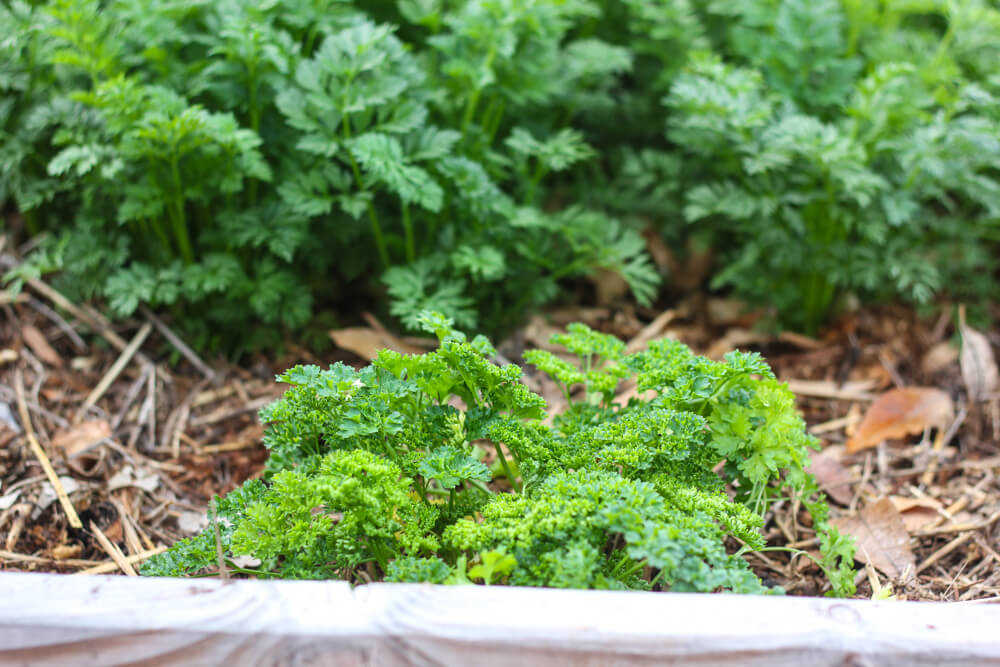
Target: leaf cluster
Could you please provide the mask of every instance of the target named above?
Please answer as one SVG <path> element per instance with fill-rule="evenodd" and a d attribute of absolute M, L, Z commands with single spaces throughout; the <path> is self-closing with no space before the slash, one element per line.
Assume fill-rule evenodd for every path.
<path fill-rule="evenodd" d="M 865 3 L 852 0 L 757 0 L 750 2 L 708 2 L 702 18 L 712 49 L 692 52 L 687 67 L 674 78 L 664 101 L 668 141 L 684 153 L 683 193 L 678 203 L 684 222 L 712 232 L 726 261 L 713 279 L 755 302 L 775 306 L 784 325 L 815 332 L 848 293 L 869 299 L 904 299 L 923 304 L 941 292 L 972 300 L 988 298 L 997 269 L 995 247 L 1000 196 L 997 81 L 982 68 L 993 46 L 973 55 L 969 46 L 1000 41 L 1000 10 L 990 2 L 907 2 Z"/>
<path fill-rule="evenodd" d="M 577 0 L 363 3 L 197 1 L 148 3 L 137 0 L 52 0 L 29 4 L 17 0 L 0 8 L 0 139 L 0 207 L 9 204 L 23 216 L 29 234 L 48 232 L 50 239 L 29 264 L 7 278 L 16 281 L 41 272 L 61 271 L 58 287 L 71 298 L 103 298 L 117 315 L 127 315 L 143 304 L 170 310 L 202 347 L 247 348 L 277 337 L 282 327 L 299 327 L 353 286 L 388 287 L 391 313 L 412 329 L 424 308 L 446 312 L 464 326 L 497 332 L 559 293 L 559 281 L 607 269 L 621 274 L 643 303 L 652 299 L 661 276 L 648 260 L 641 236 L 603 209 L 551 206 L 572 174 L 598 159 L 576 110 L 612 106 L 615 84 L 632 67 L 629 49 L 585 34 L 602 10 L 600 3 Z"/>
<path fill-rule="evenodd" d="M 552 340 L 566 349 L 566 356 L 535 350 L 526 355 L 527 361 L 563 385 L 572 404 L 565 413 L 548 416 L 545 401 L 523 384 L 521 367 L 493 363 L 495 351 L 485 338 L 467 339 L 444 315 L 424 312 L 419 323 L 440 339 L 437 351 L 407 356 L 384 349 L 366 368 L 297 366 L 277 378 L 290 386 L 283 398 L 261 411 L 271 454 L 264 481 L 255 481 L 218 503 L 218 514 L 227 525 L 218 538 L 226 558 L 251 557 L 260 564 L 239 570 L 260 577 L 339 578 L 358 583 L 377 580 L 415 581 L 648 590 L 766 592 L 743 558 L 726 549 L 726 538 L 737 538 L 746 552 L 766 548 L 761 529 L 770 504 L 787 496 L 800 500 L 811 513 L 823 547 L 822 564 L 837 595 L 853 591 L 852 545 L 827 523 L 827 505 L 805 468 L 814 439 L 807 435 L 789 390 L 777 382 L 760 355 L 734 352 L 718 363 L 699 357 L 677 341 L 655 341 L 647 351 L 627 355 L 621 341 L 578 324 Z M 216 560 L 214 532 L 209 529 L 147 562 L 144 574 L 173 575 L 212 571 Z M 633 379 L 642 393 L 623 406 L 613 401 L 619 382 Z"/>
<path fill-rule="evenodd" d="M 634 66 L 617 91 L 620 103 L 609 115 L 587 114 L 584 121 L 602 127 L 602 139 L 592 145 L 608 157 L 601 169 L 582 175 L 575 191 L 581 200 L 610 211 L 630 225 L 656 224 L 680 265 L 687 246 L 711 247 L 717 259 L 710 287 L 728 289 L 744 300 L 772 311 L 782 326 L 813 332 L 849 301 L 903 300 L 922 305 L 941 295 L 985 305 L 997 286 L 997 204 L 1000 200 L 997 78 L 987 65 L 1000 43 L 1000 8 L 990 0 L 867 3 L 859 0 L 716 0 L 701 2 L 621 2 L 617 11 L 608 9 L 598 34 L 614 44 L 629 33 Z"/>

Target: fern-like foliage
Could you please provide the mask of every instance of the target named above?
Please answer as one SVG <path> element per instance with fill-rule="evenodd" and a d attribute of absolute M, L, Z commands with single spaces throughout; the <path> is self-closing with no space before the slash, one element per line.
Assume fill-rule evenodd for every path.
<path fill-rule="evenodd" d="M 606 269 L 620 272 L 647 304 L 660 281 L 635 233 L 613 221 L 598 226 L 603 210 L 587 211 L 594 224 L 574 225 L 547 206 L 555 187 L 598 157 L 581 130 L 572 125 L 579 109 L 613 105 L 612 89 L 632 65 L 628 48 L 576 33 L 583 24 L 598 19 L 601 7 L 582 1 L 384 3 L 386 7 L 284 0 L 254 7 L 241 1 L 148 4 L 137 0 L 52 0 L 34 5 L 15 3 L 2 9 L 0 89 L 7 93 L 0 108 L 2 202 L 11 201 L 35 232 L 49 230 L 53 239 L 20 272 L 60 271 L 60 287 L 76 298 L 105 298 L 115 314 L 128 315 L 142 303 L 171 310 L 201 345 L 241 349 L 260 343 L 251 321 L 273 338 L 284 327 L 300 327 L 311 315 L 315 300 L 361 278 L 376 287 L 383 274 L 391 299 L 389 310 L 411 329 L 422 308 L 444 310 L 464 325 L 499 331 L 558 294 L 559 281 Z"/>

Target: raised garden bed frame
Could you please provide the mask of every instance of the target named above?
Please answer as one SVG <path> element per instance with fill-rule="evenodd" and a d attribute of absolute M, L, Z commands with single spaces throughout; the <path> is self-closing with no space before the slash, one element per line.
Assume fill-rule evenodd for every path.
<path fill-rule="evenodd" d="M 0 665 L 305 665 L 475 665 L 661 665 L 665 664 L 798 666 L 803 665 L 967 665 L 1000 664 L 1000 605 L 967 603 L 876 602 L 810 598 L 571 591 L 496 587 L 375 584 L 353 589 L 345 582 L 223 581 L 216 579 L 153 579 L 18 573 L 0 573 Z"/>

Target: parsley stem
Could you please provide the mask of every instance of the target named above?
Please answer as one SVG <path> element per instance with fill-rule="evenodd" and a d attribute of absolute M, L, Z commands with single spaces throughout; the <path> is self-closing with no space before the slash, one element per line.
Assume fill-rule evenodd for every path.
<path fill-rule="evenodd" d="M 473 479 L 468 479 L 467 482 L 476 488 L 491 496 L 495 494 L 485 483 L 479 480 Z"/>
<path fill-rule="evenodd" d="M 516 492 L 521 493 L 523 488 L 518 483 L 510 468 L 506 458 L 499 443 L 493 442 L 494 446 L 503 470 L 506 477 Z"/>
<path fill-rule="evenodd" d="M 370 538 L 369 542 L 369 546 L 374 557 L 380 568 L 384 571 L 387 569 L 388 556 L 385 548 L 381 541 L 377 538 Z"/>

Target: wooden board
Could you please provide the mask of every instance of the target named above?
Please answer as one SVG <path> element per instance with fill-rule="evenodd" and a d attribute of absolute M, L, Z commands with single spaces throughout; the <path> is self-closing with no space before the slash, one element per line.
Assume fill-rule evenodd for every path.
<path fill-rule="evenodd" d="M 456 665 L 460 666 L 633 665 L 885 665 L 1000 664 L 1000 607 L 991 605 L 848 601 L 825 599 L 570 591 L 531 589 L 376 584 L 352 589 L 343 582 L 220 581 L 213 579 L 156 579 L 0 573 L 0 665 L 110 666 L 115 665 Z"/>

